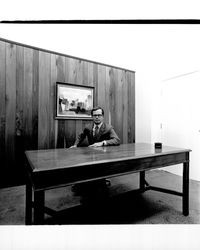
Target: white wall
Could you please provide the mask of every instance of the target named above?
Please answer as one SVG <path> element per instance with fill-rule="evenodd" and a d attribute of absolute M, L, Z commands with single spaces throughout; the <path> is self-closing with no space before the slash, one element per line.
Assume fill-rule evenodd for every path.
<path fill-rule="evenodd" d="M 199 5 L 198 0 L 166 0 L 162 1 L 158 0 L 145 0 L 141 1 L 133 0 L 108 0 L 95 1 L 93 0 L 60 0 L 56 1 L 52 0 L 37 0 L 31 1 L 22 0 L 14 1 L 2 1 L 1 6 L 1 11 L 0 16 L 1 20 L 64 20 L 77 19 L 81 20 L 90 19 L 162 19 L 181 19 L 185 18 L 192 19 L 190 18 L 199 19 Z"/>
<path fill-rule="evenodd" d="M 200 149 L 200 118 L 199 114 L 200 104 L 199 91 L 200 75 L 200 71 L 196 71 L 189 74 L 180 75 L 166 81 L 163 81 L 162 86 L 162 109 L 165 115 L 162 118 L 163 125 L 162 132 L 162 142 L 167 145 L 178 147 L 187 148 L 192 150 L 190 154 L 190 178 L 196 180 L 200 180 L 200 159 L 199 155 Z M 182 174 L 182 167 L 171 166 L 167 170 L 180 175 Z"/>
<path fill-rule="evenodd" d="M 63 25 L 41 25 L 32 25 L 12 25 L 0 24 L 0 37 L 26 44 L 66 54 L 117 66 L 136 71 L 136 142 L 153 142 L 161 139 L 160 123 L 162 115 L 160 94 L 162 81 L 175 75 L 182 74 L 200 69 L 199 63 L 200 53 L 199 45 L 200 43 L 200 25 L 132 25 L 82 25 Z"/>

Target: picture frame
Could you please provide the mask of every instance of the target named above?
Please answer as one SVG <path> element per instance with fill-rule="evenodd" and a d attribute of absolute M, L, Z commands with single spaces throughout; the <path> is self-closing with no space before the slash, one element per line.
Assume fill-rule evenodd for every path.
<path fill-rule="evenodd" d="M 69 83 L 56 82 L 56 114 L 55 118 L 58 119 L 92 119 L 91 112 L 91 111 L 94 106 L 94 87 L 88 86 L 80 85 Z"/>

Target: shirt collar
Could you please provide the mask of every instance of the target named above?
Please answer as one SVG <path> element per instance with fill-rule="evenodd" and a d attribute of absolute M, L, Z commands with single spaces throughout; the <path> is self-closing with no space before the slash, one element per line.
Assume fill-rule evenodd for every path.
<path fill-rule="evenodd" d="M 98 126 L 99 130 L 103 123 L 102 121 L 101 123 L 96 125 L 94 122 L 93 131 L 97 125 Z"/>

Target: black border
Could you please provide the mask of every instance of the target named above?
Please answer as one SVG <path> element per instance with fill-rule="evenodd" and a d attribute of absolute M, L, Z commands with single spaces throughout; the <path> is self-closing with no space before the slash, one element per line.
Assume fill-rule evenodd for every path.
<path fill-rule="evenodd" d="M 200 24 L 200 19 L 191 18 L 189 19 L 144 19 L 140 18 L 142 19 L 85 19 L 79 20 L 81 19 L 59 20 L 58 19 L 52 20 L 4 20 L 0 21 L 0 23 L 13 24 Z"/>

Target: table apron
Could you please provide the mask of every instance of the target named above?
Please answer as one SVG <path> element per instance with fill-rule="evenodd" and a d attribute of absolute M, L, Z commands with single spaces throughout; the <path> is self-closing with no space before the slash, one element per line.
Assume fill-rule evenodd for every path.
<path fill-rule="evenodd" d="M 182 153 L 177 153 L 139 158 L 137 159 L 127 159 L 125 160 L 121 159 L 116 162 L 107 162 L 99 163 L 91 165 L 86 165 L 75 167 L 70 168 L 58 169 L 47 171 L 40 171 L 31 173 L 31 177 L 33 185 L 34 190 L 41 190 L 50 189 L 63 186 L 70 185 L 75 183 L 79 183 L 92 180 L 117 176 L 149 170 L 184 163 L 189 161 L 189 152 L 180 152 Z"/>

